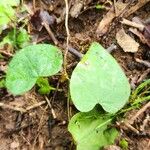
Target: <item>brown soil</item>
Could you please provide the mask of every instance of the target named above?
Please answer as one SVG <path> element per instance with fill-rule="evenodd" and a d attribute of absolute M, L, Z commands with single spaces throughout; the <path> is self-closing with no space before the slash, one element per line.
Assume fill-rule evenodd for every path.
<path fill-rule="evenodd" d="M 59 80 L 60 76 L 59 75 L 50 79 L 52 86 L 57 87 L 57 84 L 62 91 L 57 91 L 51 92 L 48 96 L 53 109 L 56 115 L 56 118 L 53 118 L 53 114 L 52 110 L 46 103 L 34 109 L 32 109 L 25 114 L 4 108 L 0 108 L 0 150 L 33 150 L 31 149 L 40 150 L 71 150 L 75 149 L 72 138 L 67 129 L 68 121 L 68 108 L 67 104 L 68 94 L 68 85 L 67 81 L 61 83 Z M 113 43 L 117 44 L 117 49 L 112 52 L 112 54 L 124 70 L 125 73 L 129 79 L 131 84 L 134 84 L 135 88 L 138 84 L 136 79 L 140 77 L 148 68 L 142 64 L 135 61 L 135 57 L 150 61 L 150 58 L 148 54 L 149 49 L 147 45 L 142 44 L 139 39 L 135 39 L 140 43 L 140 48 L 138 52 L 133 54 L 124 52 L 119 46 L 116 41 L 115 36 L 117 32 L 122 26 L 119 21 L 119 18 L 112 22 L 110 27 L 110 31 L 105 35 L 100 38 L 96 36 L 95 32 L 99 22 L 104 14 L 106 14 L 108 10 L 99 10 L 91 8 L 83 12 L 76 18 L 69 18 L 70 40 L 70 45 L 84 54 L 92 41 L 97 41 L 107 48 Z M 16 106 L 25 108 L 33 105 L 38 102 L 45 101 L 45 97 L 38 94 L 36 89 L 34 88 L 23 96 L 14 97 L 8 93 L 5 89 L 0 89 L 0 102 Z M 133 150 L 146 150 L 150 149 L 150 137 L 147 135 L 138 135 L 129 129 L 123 129 L 119 127 L 120 132 L 120 136 L 116 142 L 116 145 L 119 145 L 119 140 L 124 138 L 128 141 L 129 145 L 128 149 Z M 64 20 L 58 24 L 52 25 L 52 29 L 56 37 L 61 45 L 65 45 L 66 41 L 66 33 L 64 24 Z M 127 18 L 130 19 L 136 16 L 140 17 L 143 20 L 150 18 L 150 2 L 143 7 L 137 11 L 132 15 Z M 65 6 L 63 2 L 58 0 L 59 1 L 53 1 L 53 9 L 52 13 L 57 16 L 61 15 L 59 14 Z M 78 60 L 74 55 L 69 54 L 68 57 L 68 66 L 67 66 L 69 74 L 70 75 Z M 150 112 L 146 110 L 138 119 L 134 124 L 135 128 L 140 128 L 147 116 L 149 116 Z M 43 40 L 49 43 L 52 43 L 45 29 L 41 29 L 43 30 L 38 32 L 32 29 L 32 34 L 39 33 L 40 39 L 45 36 L 48 36 Z M 132 113 L 126 114 L 126 119 L 130 119 L 136 114 L 137 110 L 134 110 Z M 148 123 L 145 128 L 144 133 L 150 133 L 150 127 Z M 70 107 L 72 116 L 76 111 L 72 104 Z M 85 6 L 87 7 L 92 6 L 99 1 L 93 0 L 92 4 Z M 41 7 L 48 9 L 48 6 L 42 3 Z M 50 6 L 51 0 L 45 0 Z M 126 32 L 128 32 L 128 28 L 126 27 Z M 149 78 L 149 74 L 148 76 L 145 78 Z M 39 7 L 39 4 L 36 5 Z"/>

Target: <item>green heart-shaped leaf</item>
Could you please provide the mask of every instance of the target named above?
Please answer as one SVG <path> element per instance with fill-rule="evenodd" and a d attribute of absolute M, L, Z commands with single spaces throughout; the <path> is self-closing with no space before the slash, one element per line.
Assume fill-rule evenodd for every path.
<path fill-rule="evenodd" d="M 114 141 L 118 134 L 117 130 L 114 128 L 108 129 L 108 125 L 110 125 L 112 120 L 112 117 L 107 115 L 102 114 L 98 111 L 94 109 L 90 112 L 84 113 L 82 112 L 78 113 L 74 116 L 72 118 L 69 123 L 68 129 L 69 131 L 72 135 L 74 139 L 77 146 L 77 150 L 99 150 L 104 146 L 106 146 L 114 143 Z"/>
<path fill-rule="evenodd" d="M 56 74 L 61 68 L 63 59 L 61 51 L 56 47 L 51 45 L 45 44 L 37 44 L 39 45 L 34 45 L 26 47 L 21 50 L 14 56 L 9 65 L 7 72 L 6 81 L 6 85 L 9 91 L 13 93 L 15 95 L 19 95 L 24 93 L 32 88 L 36 82 L 36 80 L 40 77 L 50 76 Z"/>
<path fill-rule="evenodd" d="M 95 42 L 91 45 L 91 46 L 88 51 L 83 57 L 82 59 L 74 70 L 71 77 L 70 86 L 71 97 L 74 104 L 77 108 L 79 110 L 83 112 L 86 112 L 92 110 L 96 104 L 100 104 L 106 112 L 114 113 L 121 109 L 127 101 L 129 97 L 130 93 L 130 86 L 126 77 L 124 73 L 119 65 L 116 61 L 102 46 Z"/>

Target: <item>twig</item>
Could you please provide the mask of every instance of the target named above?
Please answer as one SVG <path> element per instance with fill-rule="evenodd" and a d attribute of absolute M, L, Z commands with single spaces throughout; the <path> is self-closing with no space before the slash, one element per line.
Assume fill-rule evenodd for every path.
<path fill-rule="evenodd" d="M 64 72 L 67 77 L 66 66 L 67 68 L 67 57 L 69 46 L 70 32 L 69 33 L 68 23 L 69 13 L 69 9 L 68 0 L 65 0 L 66 10 L 65 8 L 66 12 L 65 15 L 66 13 L 65 18 L 65 26 L 67 35 L 66 44 L 66 50 L 64 56 Z"/>
<path fill-rule="evenodd" d="M 146 109 L 150 107 L 150 102 L 149 102 L 139 110 L 130 121 L 130 124 L 134 124 L 133 123 L 139 116 L 140 115 L 145 111 L 146 111 Z"/>
<path fill-rule="evenodd" d="M 145 65 L 145 66 L 150 68 L 150 62 L 146 61 L 136 58 L 135 60 L 140 63 L 144 65 Z"/>
<path fill-rule="evenodd" d="M 79 52 L 75 49 L 71 47 L 69 47 L 68 50 L 70 53 L 76 56 L 80 59 L 83 57 L 83 54 Z"/>
<path fill-rule="evenodd" d="M 118 47 L 114 44 L 112 44 L 105 50 L 109 53 L 110 53 Z"/>
<path fill-rule="evenodd" d="M 69 47 L 68 50 L 70 53 L 76 56 L 80 59 L 84 56 L 84 55 L 77 50 L 71 47 Z M 114 44 L 112 44 L 105 50 L 109 53 L 110 53 L 118 47 Z"/>
<path fill-rule="evenodd" d="M 7 104 L 1 103 L 0 102 L 0 107 L 5 108 L 12 109 L 10 110 L 18 111 L 22 113 L 25 113 L 30 110 L 38 107 L 46 103 L 47 102 L 44 101 L 37 103 L 31 106 L 28 106 L 26 109 L 12 106 Z"/>
<path fill-rule="evenodd" d="M 16 111 L 20 111 L 18 112 L 25 113 L 26 111 L 26 110 L 22 108 L 16 107 L 6 104 L 0 102 L 0 107 L 10 109 Z"/>
<path fill-rule="evenodd" d="M 51 113 L 52 113 L 54 119 L 58 118 L 57 117 L 55 112 L 54 109 L 53 109 L 51 104 L 48 98 L 45 96 L 45 99 L 48 104 L 49 108 L 51 109 Z"/>
<path fill-rule="evenodd" d="M 124 125 L 132 131 L 136 133 L 137 134 L 139 134 L 139 131 L 132 126 L 132 125 L 127 122 L 123 122 Z"/>
<path fill-rule="evenodd" d="M 137 28 L 142 31 L 143 31 L 145 26 L 142 24 L 141 24 L 127 20 L 128 19 L 122 18 L 124 19 L 120 22 L 123 24 Z"/>
<path fill-rule="evenodd" d="M 31 106 L 28 106 L 26 109 L 26 111 L 28 111 L 32 109 L 36 108 L 46 103 L 45 101 L 41 101 L 41 102 L 35 104 Z"/>
<path fill-rule="evenodd" d="M 55 44 L 56 45 L 58 45 L 58 41 L 54 35 L 50 27 L 46 22 L 42 22 L 42 24 L 45 28 L 53 41 Z"/>

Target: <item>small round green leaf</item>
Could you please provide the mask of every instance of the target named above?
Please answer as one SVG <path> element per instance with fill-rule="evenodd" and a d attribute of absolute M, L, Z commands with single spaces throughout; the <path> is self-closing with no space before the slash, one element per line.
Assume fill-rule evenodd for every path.
<path fill-rule="evenodd" d="M 34 45 L 26 47 L 19 51 L 13 58 L 10 63 L 8 67 L 6 79 L 6 86 L 10 92 L 11 92 L 15 95 L 19 95 L 24 93 L 32 88 L 36 82 L 36 80 L 40 77 L 50 76 L 56 74 L 61 68 L 63 59 L 61 51 L 56 47 L 48 44 L 37 44 L 39 45 Z"/>
<path fill-rule="evenodd" d="M 88 51 L 83 57 L 82 59 L 74 70 L 71 77 L 70 86 L 71 97 L 73 102 L 77 109 L 81 111 L 82 112 L 86 112 L 92 110 L 96 104 L 100 104 L 106 112 L 114 113 L 121 109 L 127 101 L 129 97 L 130 93 L 130 86 L 126 77 L 123 71 L 119 65 L 116 61 L 102 46 L 95 42 L 91 46 Z"/>

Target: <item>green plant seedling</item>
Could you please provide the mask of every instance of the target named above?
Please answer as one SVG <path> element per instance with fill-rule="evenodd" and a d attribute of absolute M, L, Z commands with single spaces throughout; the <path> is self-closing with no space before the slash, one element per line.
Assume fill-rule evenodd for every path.
<path fill-rule="evenodd" d="M 61 69 L 63 60 L 62 54 L 60 50 L 56 47 L 52 45 L 46 44 L 38 44 L 36 45 L 28 46 L 19 51 L 13 58 L 10 62 L 8 68 L 6 76 L 6 86 L 9 91 L 15 95 L 20 95 L 26 92 L 32 88 L 36 82 L 39 77 L 44 77 L 51 76 L 57 73 Z"/>
<path fill-rule="evenodd" d="M 122 139 L 119 144 L 120 146 L 123 150 L 128 150 L 128 142 L 124 139 Z"/>
<path fill-rule="evenodd" d="M 0 3 L 0 34 L 1 32 L 3 27 L 7 25 L 9 22 L 15 18 L 15 10 L 11 7 L 16 6 L 19 4 L 19 0 L 1 0 Z"/>
<path fill-rule="evenodd" d="M 4 56 L 0 54 L 0 60 L 4 58 Z"/>
<path fill-rule="evenodd" d="M 5 79 L 0 79 L 0 88 L 5 88 Z"/>
<path fill-rule="evenodd" d="M 150 79 L 149 79 L 145 81 L 138 86 L 132 93 L 130 97 L 130 102 L 134 104 L 140 102 L 142 102 L 146 100 L 150 100 Z"/>
<path fill-rule="evenodd" d="M 106 7 L 104 5 L 98 4 L 94 7 L 97 9 L 104 9 Z"/>
<path fill-rule="evenodd" d="M 114 141 L 118 134 L 117 130 L 114 128 L 108 128 L 108 124 L 109 126 L 112 122 L 112 116 L 100 113 L 98 110 L 95 109 L 91 111 L 86 113 L 81 112 L 76 114 L 77 115 L 73 116 L 69 123 L 68 129 L 71 134 L 72 134 L 73 138 L 74 139 L 77 146 L 77 150 L 99 150 L 103 147 L 114 143 Z"/>
<path fill-rule="evenodd" d="M 22 28 L 21 28 L 17 34 L 16 41 L 16 43 L 17 47 L 22 48 L 28 45 L 29 43 L 30 37 L 26 30 Z"/>
<path fill-rule="evenodd" d="M 133 90 L 131 95 L 129 101 L 126 106 L 117 113 L 117 115 L 120 114 L 127 112 L 134 109 L 139 108 L 142 103 L 146 101 L 149 101 L 150 99 L 150 79 L 147 80 L 142 83 L 134 90 Z"/>
<path fill-rule="evenodd" d="M 71 98 L 74 104 L 78 110 L 82 112 L 86 112 L 92 110 L 95 106 L 96 104 L 100 104 L 106 112 L 114 113 L 121 109 L 125 104 L 127 102 L 130 95 L 130 86 L 126 77 L 123 71 L 115 59 L 99 44 L 95 42 L 94 41 L 88 51 L 83 57 L 74 70 L 71 77 L 70 84 L 70 88 Z"/>
<path fill-rule="evenodd" d="M 29 36 L 26 30 L 22 28 L 18 30 L 14 29 L 7 34 L 3 39 L 1 43 L 0 41 L 0 46 L 2 46 L 6 44 L 8 44 L 12 46 L 13 47 L 18 48 L 22 48 L 28 45 L 29 44 L 29 40 L 30 40 Z"/>
<path fill-rule="evenodd" d="M 49 94 L 51 90 L 55 90 L 55 88 L 49 85 L 48 79 L 46 78 L 38 78 L 36 82 L 36 84 L 37 84 L 39 88 L 38 91 L 41 95 L 45 94 Z"/>

